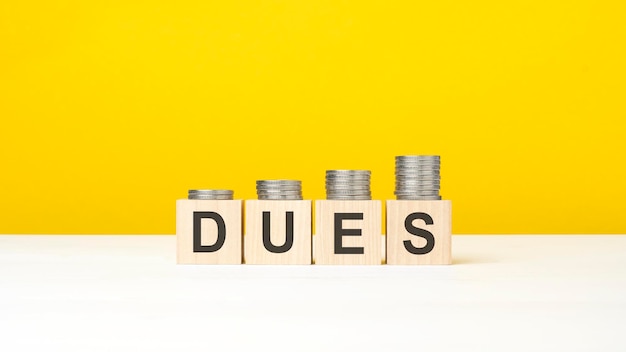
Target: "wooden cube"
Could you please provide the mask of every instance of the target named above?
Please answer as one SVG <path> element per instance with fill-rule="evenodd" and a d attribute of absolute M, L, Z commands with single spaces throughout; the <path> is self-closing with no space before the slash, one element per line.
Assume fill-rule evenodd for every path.
<path fill-rule="evenodd" d="M 312 205 L 310 200 L 246 200 L 245 205 L 244 263 L 249 264 L 311 264 L 311 231 Z"/>
<path fill-rule="evenodd" d="M 176 213 L 177 259 L 177 263 L 182 264 L 242 264 L 242 200 L 196 200 L 182 199 L 177 201 Z"/>
<path fill-rule="evenodd" d="M 382 247 L 382 217 L 381 202 L 376 200 L 319 200 L 315 202 L 316 233 L 314 237 L 314 252 L 315 264 L 348 265 L 372 265 L 381 264 L 381 258 L 384 254 Z"/>
<path fill-rule="evenodd" d="M 447 200 L 417 201 L 407 200 L 388 200 L 386 204 L 387 208 L 387 243 L 386 247 L 387 253 L 387 264 L 394 265 L 418 265 L 451 264 L 452 260 L 451 251 L 451 202 Z"/>

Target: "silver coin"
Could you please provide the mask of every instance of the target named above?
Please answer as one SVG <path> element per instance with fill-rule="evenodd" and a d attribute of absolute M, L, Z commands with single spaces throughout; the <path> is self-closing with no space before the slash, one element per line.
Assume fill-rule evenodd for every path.
<path fill-rule="evenodd" d="M 396 159 L 395 162 L 397 164 L 440 164 L 440 159 L 430 158 L 431 159 L 427 159 L 421 158 L 423 159 Z"/>
<path fill-rule="evenodd" d="M 395 188 L 395 192 L 407 193 L 424 192 L 437 192 L 441 189 L 437 188 L 427 187 L 413 187 L 411 188 Z"/>
<path fill-rule="evenodd" d="M 402 193 L 394 192 L 395 196 L 398 197 L 423 197 L 421 196 L 427 197 L 436 196 L 440 196 L 439 192 L 424 192 L 416 193 L 418 192 L 412 193 Z"/>
<path fill-rule="evenodd" d="M 441 182 L 440 178 L 412 178 L 408 179 L 396 178 L 396 184 L 438 184 Z"/>
<path fill-rule="evenodd" d="M 439 195 L 439 190 L 424 190 L 416 191 L 402 190 L 400 191 L 394 191 L 395 196 L 396 195 L 404 195 L 409 196 L 413 195 L 420 196 L 430 196 Z"/>
<path fill-rule="evenodd" d="M 303 188 L 301 187 L 258 187 L 255 189 L 260 190 L 300 190 Z"/>
<path fill-rule="evenodd" d="M 303 199 L 302 196 L 295 196 L 281 195 L 277 195 L 275 196 L 259 196 L 258 199 L 261 200 L 301 200 Z"/>
<path fill-rule="evenodd" d="M 441 156 L 433 155 L 411 155 L 407 156 L 396 156 L 395 158 L 396 162 L 409 162 L 428 161 L 435 161 L 439 162 L 441 158 L 439 157 Z"/>
<path fill-rule="evenodd" d="M 346 196 L 371 196 L 371 192 L 328 192 L 327 195 Z"/>
<path fill-rule="evenodd" d="M 440 189 L 440 187 L 396 187 L 395 190 L 397 192 L 430 192 L 434 191 L 438 192 Z"/>
<path fill-rule="evenodd" d="M 395 165 L 396 169 L 426 169 L 439 170 L 440 168 L 440 164 L 397 164 Z"/>
<path fill-rule="evenodd" d="M 257 190 L 257 194 L 269 195 L 280 194 L 300 194 L 303 192 L 299 190 L 289 191 L 271 191 L 261 190 Z"/>
<path fill-rule="evenodd" d="M 326 179 L 326 184 L 368 184 L 372 181 L 368 179 Z"/>
<path fill-rule="evenodd" d="M 326 173 L 326 177 L 371 177 L 371 172 L 367 171 L 367 172 L 362 171 L 354 172 L 347 171 L 343 172 L 337 172 L 327 171 Z"/>
<path fill-rule="evenodd" d="M 397 196 L 397 200 L 440 200 L 442 199 L 441 196 Z"/>
<path fill-rule="evenodd" d="M 258 188 L 300 188 L 303 186 L 299 183 L 289 183 L 275 184 L 271 184 L 259 183 L 255 186 Z"/>
<path fill-rule="evenodd" d="M 298 180 L 291 180 L 279 179 L 277 180 L 260 180 L 256 181 L 256 185 L 257 195 L 259 200 L 302 200 L 302 183 Z"/>
<path fill-rule="evenodd" d="M 419 187 L 416 186 L 412 187 L 397 187 L 395 188 L 396 192 L 401 191 L 407 192 L 426 191 L 439 191 L 440 187 Z"/>
<path fill-rule="evenodd" d="M 324 185 L 327 186 L 342 186 L 347 187 L 351 186 L 360 187 L 368 187 L 370 184 L 370 182 L 328 182 Z"/>
<path fill-rule="evenodd" d="M 430 159 L 397 159 L 395 160 L 395 164 L 399 165 L 406 164 L 440 164 L 440 159 L 436 159 L 432 158 Z"/>
<path fill-rule="evenodd" d="M 426 174 L 430 173 L 435 174 L 441 174 L 440 169 L 432 168 L 397 168 L 395 172 L 396 175 L 403 175 L 422 174 Z"/>
<path fill-rule="evenodd" d="M 399 169 L 401 168 L 395 170 L 395 175 L 405 176 L 409 176 L 421 174 L 427 175 L 428 174 L 439 175 L 441 174 L 440 170 L 436 169 L 420 169 L 416 168 L 412 169 L 405 168 Z"/>
<path fill-rule="evenodd" d="M 369 178 L 371 177 L 371 173 L 367 172 L 356 172 L 352 173 L 350 172 L 342 173 L 338 173 L 328 172 L 327 174 L 326 172 L 326 177 L 340 178 L 341 177 L 351 178 L 356 177 L 364 177 Z"/>
<path fill-rule="evenodd" d="M 220 196 L 213 196 L 200 195 L 196 196 L 188 196 L 188 199 L 193 200 L 231 200 L 234 198 L 231 196 L 222 195 Z"/>
<path fill-rule="evenodd" d="M 425 178 L 396 178 L 395 184 L 438 184 L 442 181 L 441 180 L 440 178 L 435 178 L 427 177 Z"/>
<path fill-rule="evenodd" d="M 327 178 L 325 182 L 327 183 L 325 184 L 344 183 L 363 183 L 368 184 L 372 181 L 370 179 L 354 178 L 343 178 L 339 179 Z"/>
<path fill-rule="evenodd" d="M 259 187 L 300 187 L 303 185 L 299 182 L 288 182 L 290 183 L 284 182 L 276 183 L 272 182 L 268 183 L 269 182 L 257 182 L 256 186 Z"/>
<path fill-rule="evenodd" d="M 407 176 L 422 175 L 426 175 L 430 174 L 435 175 L 439 175 L 442 173 L 438 170 L 420 169 L 397 169 L 395 173 L 396 176 Z"/>
<path fill-rule="evenodd" d="M 326 173 L 326 178 L 370 178 L 373 176 L 370 174 L 365 173 L 359 174 L 352 174 L 348 173 L 344 174 L 328 173 L 327 175 Z"/>
<path fill-rule="evenodd" d="M 398 169 L 421 169 L 419 168 L 426 169 L 440 169 L 440 164 L 436 163 L 432 164 L 419 163 L 411 164 L 400 164 L 396 163 L 395 167 Z"/>
<path fill-rule="evenodd" d="M 233 199 L 234 192 L 231 190 L 188 190 L 188 199 L 203 200 L 229 200 Z"/>
<path fill-rule="evenodd" d="M 340 176 L 328 175 L 325 179 L 328 181 L 337 181 L 362 180 L 364 181 L 371 180 L 371 177 L 367 176 Z"/>
<path fill-rule="evenodd" d="M 255 182 L 258 185 L 301 185 L 301 181 L 297 180 L 259 180 Z"/>
<path fill-rule="evenodd" d="M 440 178 L 442 174 L 435 172 L 413 172 L 401 171 L 395 173 L 396 178 L 410 178 Z"/>
<path fill-rule="evenodd" d="M 439 169 L 429 168 L 397 168 L 395 172 L 396 175 L 406 175 L 425 174 L 439 174 L 441 173 Z"/>
<path fill-rule="evenodd" d="M 397 160 L 395 161 L 395 165 L 440 165 L 440 160 L 434 159 L 415 159 L 413 160 L 405 159 L 403 160 Z"/>
<path fill-rule="evenodd" d="M 327 178 L 325 182 L 327 183 L 325 184 L 334 184 L 338 183 L 351 184 L 353 183 L 358 184 L 368 184 L 372 181 L 369 179 L 360 179 L 356 178 L 348 179 L 337 179 Z"/>
<path fill-rule="evenodd" d="M 194 193 L 213 194 L 232 194 L 233 192 L 232 190 L 216 189 L 217 190 L 209 189 L 192 189 L 194 190 L 189 190 L 188 193 Z"/>
<path fill-rule="evenodd" d="M 439 189 L 440 187 L 440 185 L 427 184 L 423 185 L 418 185 L 414 184 L 408 185 L 404 184 L 398 184 L 400 185 L 396 185 L 395 189 Z"/>
<path fill-rule="evenodd" d="M 396 182 L 396 188 L 436 188 L 440 187 L 440 183 L 428 183 L 430 182 L 422 183 L 416 183 L 410 182 L 412 183 L 407 183 L 399 182 L 400 181 Z"/>
<path fill-rule="evenodd" d="M 396 173 L 396 180 L 440 180 L 442 176 L 435 174 L 419 174 L 401 175 L 397 175 Z"/>
<path fill-rule="evenodd" d="M 437 184 L 441 183 L 440 178 L 397 178 L 396 180 L 396 184 L 408 184 L 406 185 L 413 184 Z"/>
<path fill-rule="evenodd" d="M 365 192 L 370 191 L 370 188 L 369 187 L 363 188 L 352 188 L 348 187 L 348 188 L 327 187 L 326 190 L 328 192 L 339 191 L 337 192 L 344 191 L 356 191 Z"/>
<path fill-rule="evenodd" d="M 359 175 L 343 175 L 327 174 L 325 179 L 371 179 L 371 175 L 367 174 Z"/>
<path fill-rule="evenodd" d="M 262 184 L 257 184 L 256 188 L 259 189 L 300 189 L 302 188 L 301 184 L 290 184 L 286 183 L 282 184 L 266 184 L 260 183 Z"/>
<path fill-rule="evenodd" d="M 257 194 L 298 194 L 302 193 L 302 190 L 257 190 Z"/>
<path fill-rule="evenodd" d="M 370 180 L 362 179 L 343 179 L 337 180 L 327 179 L 325 183 L 325 184 L 329 185 L 338 184 L 358 184 L 363 185 L 369 184 L 372 182 Z"/>
<path fill-rule="evenodd" d="M 371 181 L 371 171 L 367 170 L 327 170 L 325 179 L 326 195 L 328 200 L 367 200 L 371 199 L 370 183 Z"/>
<path fill-rule="evenodd" d="M 369 170 L 360 170 L 342 169 L 338 169 L 334 170 L 326 170 L 326 174 L 371 174 L 371 171 Z"/>
<path fill-rule="evenodd" d="M 440 172 L 440 156 L 436 155 L 410 155 L 406 156 L 397 156 L 395 159 L 395 174 L 396 180 L 394 193 L 397 200 L 437 200 L 441 199 L 439 194 L 441 177 Z"/>

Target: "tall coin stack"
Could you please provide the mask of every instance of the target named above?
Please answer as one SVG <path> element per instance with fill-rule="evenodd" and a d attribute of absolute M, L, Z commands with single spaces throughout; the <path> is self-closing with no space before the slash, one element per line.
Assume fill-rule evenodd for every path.
<path fill-rule="evenodd" d="M 257 195 L 259 200 L 302 200 L 302 190 L 301 181 L 295 180 L 260 180 L 256 182 Z"/>
<path fill-rule="evenodd" d="M 328 170 L 326 173 L 326 192 L 328 200 L 371 200 L 370 181 L 371 172 L 368 170 Z"/>
<path fill-rule="evenodd" d="M 232 200 L 234 192 L 231 190 L 188 190 L 188 199 L 195 200 Z"/>
<path fill-rule="evenodd" d="M 397 200 L 441 200 L 439 192 L 440 188 L 440 156 L 397 156 L 395 160 L 395 172 L 396 180 L 395 193 Z"/>

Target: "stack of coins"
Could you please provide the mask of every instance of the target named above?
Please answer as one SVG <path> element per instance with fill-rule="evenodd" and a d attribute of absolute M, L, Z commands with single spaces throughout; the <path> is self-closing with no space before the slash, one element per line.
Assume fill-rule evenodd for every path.
<path fill-rule="evenodd" d="M 302 200 L 302 190 L 301 181 L 295 180 L 260 180 L 256 182 L 257 195 L 259 200 Z"/>
<path fill-rule="evenodd" d="M 441 200 L 439 192 L 440 188 L 440 156 L 397 156 L 395 160 L 395 171 L 396 181 L 395 193 L 397 200 Z"/>
<path fill-rule="evenodd" d="M 371 200 L 370 181 L 371 172 L 368 170 L 328 170 L 326 173 L 326 192 L 328 200 Z"/>
<path fill-rule="evenodd" d="M 232 200 L 234 193 L 232 190 L 188 190 L 188 199 L 203 200 Z"/>

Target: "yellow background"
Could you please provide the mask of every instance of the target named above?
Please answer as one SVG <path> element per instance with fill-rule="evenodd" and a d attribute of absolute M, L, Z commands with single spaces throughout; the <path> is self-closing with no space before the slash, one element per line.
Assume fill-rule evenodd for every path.
<path fill-rule="evenodd" d="M 0 6 L 0 233 L 175 233 L 175 200 L 192 188 L 233 188 L 237 198 L 254 198 L 256 179 L 291 178 L 303 180 L 305 198 L 324 198 L 324 170 L 338 168 L 372 169 L 375 199 L 393 199 L 393 156 L 404 154 L 440 154 L 442 158 L 442 196 L 453 201 L 453 233 L 626 233 L 626 168 L 625 164 L 626 74 L 626 13 L 623 1 L 474 0 L 470 1 L 126 1 L 3 1 Z"/>

